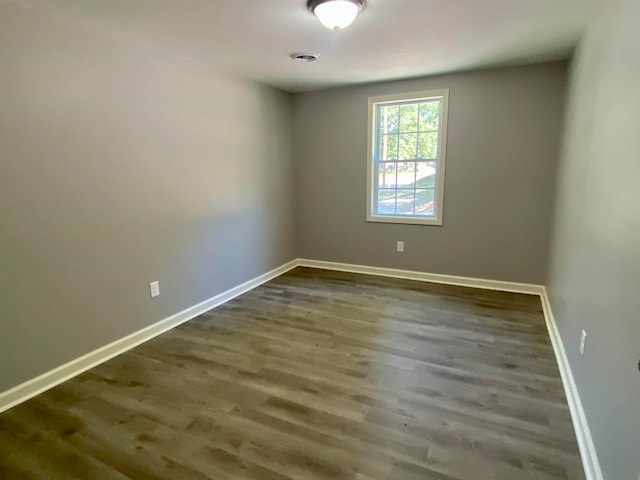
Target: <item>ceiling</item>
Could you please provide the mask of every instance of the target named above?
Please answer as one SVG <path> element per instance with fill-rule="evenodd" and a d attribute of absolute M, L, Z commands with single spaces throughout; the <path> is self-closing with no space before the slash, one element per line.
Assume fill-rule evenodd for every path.
<path fill-rule="evenodd" d="M 351 27 L 339 32 L 327 30 L 306 8 L 306 0 L 13 0 L 17 3 L 136 38 L 205 66 L 224 69 L 228 72 L 292 92 L 304 91 L 332 86 L 421 76 L 488 66 L 528 63 L 565 58 L 570 54 L 600 0 L 371 0 Z M 291 52 L 311 52 L 321 54 L 321 60 L 310 64 L 297 63 L 289 58 Z"/>

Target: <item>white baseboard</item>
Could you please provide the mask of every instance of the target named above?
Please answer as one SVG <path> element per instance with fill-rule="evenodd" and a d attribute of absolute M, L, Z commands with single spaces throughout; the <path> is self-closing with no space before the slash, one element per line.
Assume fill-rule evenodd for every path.
<path fill-rule="evenodd" d="M 296 267 L 298 263 L 296 259 L 277 268 L 171 316 L 73 360 L 41 375 L 16 386 L 0 394 L 0 413 L 66 381 L 116 356 L 141 344 L 222 304 Z"/>
<path fill-rule="evenodd" d="M 545 288 L 541 294 L 541 298 L 546 324 L 559 368 L 572 419 L 585 473 L 586 480 L 600 480 L 604 479 L 586 417 L 561 337 L 552 311 L 550 301 Z"/>
<path fill-rule="evenodd" d="M 397 269 L 340 263 L 307 259 L 298 259 L 298 266 L 365 274 L 444 284 L 485 289 L 517 293 L 521 293 L 537 295 L 541 295 L 544 290 L 544 286 L 540 285 L 491 280 L 478 278 L 437 274 Z"/>

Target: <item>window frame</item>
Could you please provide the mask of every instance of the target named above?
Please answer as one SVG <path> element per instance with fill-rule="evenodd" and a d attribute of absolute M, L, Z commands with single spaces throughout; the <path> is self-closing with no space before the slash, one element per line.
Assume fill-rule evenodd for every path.
<path fill-rule="evenodd" d="M 368 102 L 368 136 L 367 159 L 367 213 L 366 222 L 426 225 L 442 226 L 443 220 L 443 213 L 447 136 L 449 95 L 449 89 L 434 90 L 369 97 Z M 435 202 L 434 217 L 429 217 L 410 215 L 382 215 L 375 212 L 378 187 L 378 163 L 374 157 L 376 150 L 376 143 L 378 139 L 376 111 L 377 106 L 383 104 L 398 104 L 402 103 L 411 104 L 433 99 L 442 99 L 439 123 L 438 156 L 436 160 L 436 176 L 434 198 Z M 412 161 L 420 161 L 418 158 Z"/>

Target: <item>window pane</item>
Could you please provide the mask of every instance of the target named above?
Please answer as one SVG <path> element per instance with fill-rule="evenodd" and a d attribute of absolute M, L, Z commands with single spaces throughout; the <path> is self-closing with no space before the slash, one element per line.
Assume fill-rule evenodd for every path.
<path fill-rule="evenodd" d="M 436 162 L 431 161 L 427 162 L 416 162 L 416 188 L 435 188 L 436 170 Z"/>
<path fill-rule="evenodd" d="M 434 101 L 420 104 L 420 116 L 419 127 L 420 131 L 439 130 L 439 120 L 441 101 Z"/>
<path fill-rule="evenodd" d="M 396 106 L 386 106 L 379 107 L 378 113 L 379 117 L 378 118 L 379 134 L 398 133 L 398 122 L 399 108 L 396 104 Z"/>
<path fill-rule="evenodd" d="M 379 150 L 379 160 L 383 161 L 388 160 L 394 160 L 398 159 L 398 135 L 380 135 L 379 144 L 378 146 Z"/>
<path fill-rule="evenodd" d="M 415 213 L 416 215 L 433 216 L 434 214 L 434 208 L 435 204 L 434 200 L 435 196 L 435 189 L 417 189 L 416 192 L 416 204 Z"/>
<path fill-rule="evenodd" d="M 396 193 L 395 189 L 378 189 L 378 209 L 377 213 L 380 214 L 387 215 L 391 214 L 391 215 L 395 214 L 395 199 Z"/>
<path fill-rule="evenodd" d="M 415 178 L 415 162 L 397 162 L 397 181 L 399 187 L 407 187 L 414 188 Z"/>
<path fill-rule="evenodd" d="M 417 151 L 417 134 L 402 134 L 398 136 L 400 141 L 399 159 L 402 160 L 415 159 Z"/>
<path fill-rule="evenodd" d="M 431 132 L 429 133 L 422 133 L 418 134 L 418 158 L 423 159 L 436 159 L 438 152 L 438 132 Z"/>
<path fill-rule="evenodd" d="M 411 104 L 409 105 L 404 105 L 400 106 L 400 132 L 418 132 L 418 104 Z"/>
<path fill-rule="evenodd" d="M 444 107 L 449 98 L 445 91 L 428 91 L 407 95 L 373 97 L 369 99 L 374 121 L 369 124 L 369 137 L 373 142 L 368 149 L 373 150 L 367 172 L 371 180 L 369 187 L 371 201 L 369 214 L 374 216 L 368 220 L 382 222 L 440 224 L 439 212 L 442 207 L 440 200 L 442 193 L 439 188 L 443 185 L 445 161 L 442 141 L 446 135 L 446 113 Z"/>
<path fill-rule="evenodd" d="M 397 214 L 410 215 L 414 214 L 414 189 L 398 189 L 397 198 Z"/>
<path fill-rule="evenodd" d="M 393 162 L 386 163 L 379 163 L 378 180 L 378 184 L 379 188 L 395 188 L 396 184 L 396 164 Z"/>

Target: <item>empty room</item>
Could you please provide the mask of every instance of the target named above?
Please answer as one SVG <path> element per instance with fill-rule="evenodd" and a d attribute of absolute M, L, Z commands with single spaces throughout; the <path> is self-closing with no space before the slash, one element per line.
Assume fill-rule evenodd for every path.
<path fill-rule="evenodd" d="M 0 480 L 44 479 L 147 480 L 640 480 L 640 1 L 631 0 L 0 0 Z"/>

